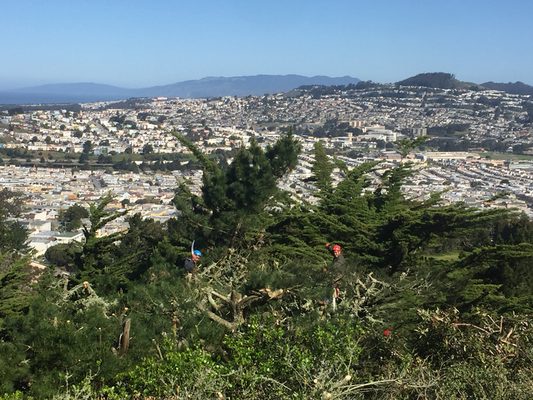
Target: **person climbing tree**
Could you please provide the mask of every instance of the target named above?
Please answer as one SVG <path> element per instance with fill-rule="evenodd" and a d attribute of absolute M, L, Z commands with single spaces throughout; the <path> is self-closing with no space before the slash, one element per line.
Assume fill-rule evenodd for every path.
<path fill-rule="evenodd" d="M 202 255 L 201 251 L 196 249 L 195 251 L 194 246 L 194 240 L 191 245 L 191 257 L 185 259 L 184 263 L 184 267 L 188 275 L 194 274 L 196 272 L 197 266 L 201 259 Z"/>
<path fill-rule="evenodd" d="M 333 257 L 333 261 L 331 266 L 330 269 L 339 269 L 339 271 L 344 264 L 345 264 L 345 260 L 343 255 L 342 252 L 342 247 L 338 244 L 334 244 L 326 243 L 326 248 L 329 250 Z"/>
<path fill-rule="evenodd" d="M 184 266 L 185 270 L 189 273 L 193 273 L 193 271 L 195 271 L 197 264 L 200 260 L 202 255 L 200 251 L 195 249 L 193 253 L 190 258 L 186 258 L 184 262 Z"/>
<path fill-rule="evenodd" d="M 331 285 L 333 290 L 332 296 L 333 302 L 333 307 L 335 308 L 337 303 L 340 301 L 340 283 L 342 279 L 344 272 L 345 259 L 342 253 L 342 247 L 338 244 L 334 244 L 326 243 L 326 247 L 333 256 L 332 265 L 327 269 L 330 276 Z"/>

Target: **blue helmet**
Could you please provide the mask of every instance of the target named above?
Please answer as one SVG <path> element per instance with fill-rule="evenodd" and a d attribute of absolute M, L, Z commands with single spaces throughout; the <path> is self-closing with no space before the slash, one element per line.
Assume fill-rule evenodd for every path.
<path fill-rule="evenodd" d="M 195 255 L 201 257 L 202 255 L 201 251 L 199 250 L 194 250 L 193 253 Z"/>

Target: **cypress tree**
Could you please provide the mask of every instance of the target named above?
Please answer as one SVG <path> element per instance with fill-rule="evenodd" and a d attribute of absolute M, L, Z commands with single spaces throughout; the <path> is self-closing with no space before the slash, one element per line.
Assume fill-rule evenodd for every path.
<path fill-rule="evenodd" d="M 321 142 L 316 142 L 314 146 L 314 162 L 312 167 L 313 177 L 312 177 L 315 182 L 315 184 L 319 190 L 319 195 L 331 191 L 332 187 L 332 173 L 334 168 L 334 164 L 330 161 L 324 147 Z"/>

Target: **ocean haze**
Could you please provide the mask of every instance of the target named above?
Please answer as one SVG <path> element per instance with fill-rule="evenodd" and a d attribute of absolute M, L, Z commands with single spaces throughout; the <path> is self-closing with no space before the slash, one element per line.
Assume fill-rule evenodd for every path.
<path fill-rule="evenodd" d="M 67 83 L 49 84 L 29 87 L 0 92 L 0 104 L 60 103 L 120 100 L 133 97 L 155 97 L 162 96 L 169 97 L 198 98 L 228 96 L 240 96 L 268 94 L 288 91 L 304 85 L 337 85 L 356 84 L 360 79 L 349 76 L 338 77 L 318 76 L 309 77 L 295 74 L 288 75 L 265 75 L 222 77 L 208 77 L 196 80 L 189 80 L 171 84 L 134 89 L 129 89 L 111 85 L 84 82 L 80 83 Z"/>

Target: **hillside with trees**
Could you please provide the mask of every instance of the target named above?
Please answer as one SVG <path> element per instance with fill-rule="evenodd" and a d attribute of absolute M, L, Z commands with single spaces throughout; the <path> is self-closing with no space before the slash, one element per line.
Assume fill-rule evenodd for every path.
<path fill-rule="evenodd" d="M 457 80 L 453 74 L 440 72 L 433 73 L 422 73 L 395 83 L 399 86 L 419 86 L 432 88 L 449 89 L 471 89 L 482 88 L 474 83 L 470 83 Z"/>
<path fill-rule="evenodd" d="M 349 168 L 327 157 L 322 146 L 315 146 L 316 161 L 313 167 L 316 203 L 295 199 L 277 185 L 296 165 L 300 146 L 290 133 L 263 150 L 255 141 L 237 151 L 231 163 L 219 163 L 203 154 L 187 139 L 178 135 L 177 139 L 190 149 L 204 171 L 200 192 L 184 181 L 177 187 L 174 202 L 180 216 L 163 224 L 135 215 L 128 216 L 129 230 L 103 237 L 98 230 L 125 213 L 110 207 L 112 196 L 105 197 L 87 209 L 89 223 L 83 226 L 85 241 L 80 246 L 56 249 L 55 259 L 61 259 L 61 269 L 52 263 L 47 270 L 33 270 L 19 240 L 13 237 L 11 217 L 18 212 L 19 195 L 2 191 L 0 221 L 0 399 L 48 398 L 61 399 L 395 399 L 431 398 L 462 399 L 530 399 L 533 386 L 533 222 L 513 210 L 478 210 L 463 204 L 443 204 L 438 193 L 425 200 L 406 199 L 401 189 L 412 168 L 407 163 L 383 173 L 377 161 Z M 203 253 L 191 274 L 183 267 L 193 248 Z M 330 177 L 334 168 L 340 168 L 343 180 L 336 185 Z M 378 187 L 370 186 L 370 174 L 381 176 Z M 341 256 L 331 255 L 332 243 L 341 246 Z"/>

